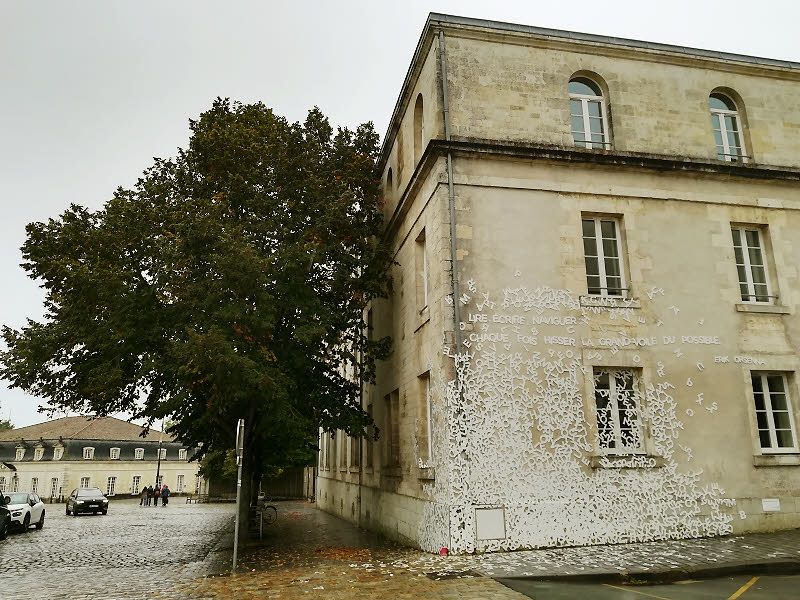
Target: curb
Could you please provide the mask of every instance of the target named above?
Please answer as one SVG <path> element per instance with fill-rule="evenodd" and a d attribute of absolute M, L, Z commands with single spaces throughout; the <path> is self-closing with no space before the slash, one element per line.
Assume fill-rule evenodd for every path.
<path fill-rule="evenodd" d="M 713 578 L 734 575 L 783 575 L 800 574 L 800 559 L 776 559 L 756 562 L 729 562 L 717 564 L 701 564 L 672 569 L 613 571 L 577 574 L 492 577 L 498 581 L 544 581 L 613 583 L 633 585 L 643 585 L 665 583 L 696 578 Z"/>

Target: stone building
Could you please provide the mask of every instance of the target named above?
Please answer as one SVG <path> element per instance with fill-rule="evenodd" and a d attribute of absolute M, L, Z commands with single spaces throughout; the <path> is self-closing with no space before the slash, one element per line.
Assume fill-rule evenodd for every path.
<path fill-rule="evenodd" d="M 143 487 L 155 484 L 157 472 L 160 482 L 166 484 L 174 494 L 193 493 L 205 486 L 198 473 L 198 462 L 188 462 L 194 451 L 162 432 L 152 429 L 142 438 L 142 427 L 116 418 L 75 416 L 62 418 L 0 433 L 0 491 L 33 491 L 46 501 L 61 501 L 76 487 L 98 487 L 110 496 L 137 496 Z M 160 467 L 158 457 L 159 449 L 161 453 Z"/>
<path fill-rule="evenodd" d="M 317 499 L 321 508 L 429 551 L 474 552 L 692 537 L 800 526 L 799 372 L 800 144 L 800 64 L 683 47 L 434 14 L 429 15 L 391 119 L 381 154 L 388 236 L 396 252 L 393 297 L 373 304 L 366 317 L 375 336 L 393 336 L 394 355 L 379 367 L 377 385 L 364 391 L 364 404 L 382 431 L 377 444 L 322 434 Z"/>

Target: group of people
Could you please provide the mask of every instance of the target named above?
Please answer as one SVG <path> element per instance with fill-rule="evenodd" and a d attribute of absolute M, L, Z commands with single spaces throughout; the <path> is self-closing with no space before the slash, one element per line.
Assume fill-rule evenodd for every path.
<path fill-rule="evenodd" d="M 167 485 L 160 486 L 157 484 L 154 486 L 148 486 L 142 489 L 140 496 L 140 506 L 148 506 L 152 503 L 156 506 L 158 506 L 159 497 L 162 501 L 162 506 L 167 506 L 170 491 Z"/>

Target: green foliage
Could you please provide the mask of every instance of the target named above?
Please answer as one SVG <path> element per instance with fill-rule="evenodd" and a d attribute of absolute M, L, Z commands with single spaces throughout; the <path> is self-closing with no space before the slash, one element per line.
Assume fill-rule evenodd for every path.
<path fill-rule="evenodd" d="M 201 454 L 233 448 L 236 419 L 246 418 L 246 463 L 256 472 L 308 459 L 316 449 L 316 428 L 343 429 L 354 435 L 365 435 L 371 422 L 359 402 L 360 382 L 344 376 L 343 364 L 366 381 L 374 380 L 375 362 L 389 354 L 390 340 L 368 340 L 363 329 L 363 309 L 370 300 L 387 294 L 392 253 L 380 240 L 382 228 L 376 160 L 378 138 L 370 124 L 334 131 L 319 109 L 310 110 L 304 123 L 290 123 L 260 103 L 244 105 L 219 99 L 191 125 L 190 145 L 173 159 L 157 159 L 132 189 L 121 189 L 96 213 L 74 204 L 59 217 L 27 226 L 23 268 L 46 289 L 46 319 L 17 330 L 2 328 L 8 350 L 0 355 L 0 375 L 27 392 L 49 399 L 50 408 L 100 414 L 128 412 L 151 423 L 167 418 L 170 432 L 187 444 L 202 444 Z"/>
<path fill-rule="evenodd" d="M 3 431 L 8 431 L 14 429 L 14 427 L 10 420 L 0 420 L 0 432 Z"/>

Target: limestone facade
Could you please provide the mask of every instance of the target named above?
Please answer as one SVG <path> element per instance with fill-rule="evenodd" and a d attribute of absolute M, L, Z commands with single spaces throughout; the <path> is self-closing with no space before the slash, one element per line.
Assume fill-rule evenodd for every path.
<path fill-rule="evenodd" d="M 377 384 L 364 391 L 364 403 L 382 432 L 378 443 L 322 434 L 317 499 L 319 507 L 428 551 L 474 552 L 688 537 L 800 527 L 800 336 L 798 263 L 800 243 L 800 64 L 431 14 L 421 37 L 384 141 L 382 160 L 387 230 L 396 250 L 392 297 L 369 308 L 374 336 L 392 335 L 394 355 L 379 367 Z M 581 121 L 602 132 L 597 144 L 582 142 Z M 579 94 L 569 82 L 584 83 L 600 93 Z M 714 98 L 733 107 L 715 110 Z"/>

